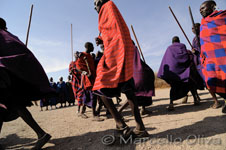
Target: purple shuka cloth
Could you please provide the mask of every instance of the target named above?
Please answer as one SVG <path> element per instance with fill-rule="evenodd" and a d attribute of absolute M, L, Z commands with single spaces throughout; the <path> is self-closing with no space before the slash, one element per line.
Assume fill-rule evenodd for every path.
<path fill-rule="evenodd" d="M 200 54 L 201 52 L 200 47 L 198 43 L 198 40 L 195 36 L 192 42 L 192 45 L 195 50 L 194 58 L 194 62 L 197 67 L 198 67 L 199 64 L 200 66 Z"/>
<path fill-rule="evenodd" d="M 11 80 L 11 87 L 9 88 L 11 93 L 10 98 L 6 100 L 8 101 L 14 99 L 14 101 L 20 103 L 24 103 L 20 100 L 26 99 L 26 101 L 37 100 L 42 98 L 46 96 L 51 93 L 55 93 L 55 90 L 51 88 L 48 79 L 44 70 L 39 62 L 28 48 L 15 36 L 9 32 L 8 31 L 0 30 L 0 70 L 5 70 L 8 74 Z"/>
<path fill-rule="evenodd" d="M 190 56 L 188 50 L 187 50 L 185 45 L 181 43 L 173 43 L 172 45 L 168 47 L 162 60 L 157 76 L 162 79 L 168 81 L 178 81 L 187 82 L 189 81 L 190 69 Z"/>
<path fill-rule="evenodd" d="M 199 43 L 198 45 L 198 40 L 195 36 L 192 43 L 192 45 L 195 50 L 194 58 L 194 62 L 196 66 L 198 72 L 202 78 L 204 83 L 203 83 L 205 86 L 204 76 L 202 72 L 202 67 L 200 59 L 200 54 L 201 52 Z"/>
<path fill-rule="evenodd" d="M 140 59 L 140 55 L 138 50 L 136 46 L 135 48 L 134 59 L 134 67 L 133 65 L 134 70 L 133 75 L 135 86 L 135 92 L 136 96 L 150 97 L 155 96 L 155 92 L 154 81 L 155 79 L 153 70 L 146 64 Z"/>

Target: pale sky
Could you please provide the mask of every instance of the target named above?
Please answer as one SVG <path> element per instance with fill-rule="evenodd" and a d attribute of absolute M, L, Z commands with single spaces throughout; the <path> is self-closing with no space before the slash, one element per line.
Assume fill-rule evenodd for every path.
<path fill-rule="evenodd" d="M 43 66 L 49 77 L 52 76 L 56 82 L 60 76 L 64 76 L 65 81 L 68 74 L 68 67 L 71 60 L 71 42 L 70 27 L 73 23 L 73 39 L 74 51 L 84 51 L 84 45 L 87 41 L 95 43 L 94 39 L 98 34 L 98 15 L 94 8 L 94 4 L 93 0 L 0 0 L 0 17 L 4 18 L 7 23 L 8 31 L 19 37 L 19 39 L 25 43 L 31 5 L 34 4 L 28 47 L 34 54 Z M 133 25 L 147 64 L 156 72 L 157 72 L 166 49 L 171 43 L 172 37 L 176 35 L 180 37 L 181 43 L 186 44 L 187 49 L 191 49 L 189 45 L 169 10 L 170 5 L 191 42 L 194 36 L 191 30 L 192 25 L 188 10 L 188 6 L 190 6 L 192 10 L 195 22 L 201 22 L 201 16 L 199 12 L 199 7 L 204 0 L 111 0 L 116 4 L 125 20 L 131 32 L 130 25 Z M 218 10 L 225 10 L 226 6 L 226 0 L 216 0 Z M 100 49 L 95 46 L 95 53 Z M 131 33 L 132 40 L 134 38 L 132 31 Z"/>

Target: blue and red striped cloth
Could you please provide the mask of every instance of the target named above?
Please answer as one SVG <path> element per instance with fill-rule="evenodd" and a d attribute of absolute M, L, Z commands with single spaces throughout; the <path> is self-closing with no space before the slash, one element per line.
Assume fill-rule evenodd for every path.
<path fill-rule="evenodd" d="M 215 11 L 210 15 L 207 17 L 202 19 L 200 29 L 200 37 L 201 51 L 201 55 L 202 71 L 205 78 L 205 81 L 208 88 L 213 91 L 217 93 L 226 93 L 226 12 L 225 10 L 223 11 Z"/>

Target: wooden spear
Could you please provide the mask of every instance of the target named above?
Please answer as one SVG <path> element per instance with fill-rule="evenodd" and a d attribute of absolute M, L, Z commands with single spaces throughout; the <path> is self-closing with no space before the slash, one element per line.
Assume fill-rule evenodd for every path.
<path fill-rule="evenodd" d="M 33 5 L 32 3 L 30 14 L 28 27 L 27 31 L 26 42 L 25 44 L 27 47 L 28 43 L 29 35 L 31 22 L 33 10 Z M 37 101 L 33 101 L 36 106 L 38 106 L 38 105 Z"/>
<path fill-rule="evenodd" d="M 144 62 L 145 63 L 146 63 L 144 57 L 140 46 L 137 38 L 133 27 L 131 24 L 131 28 L 135 38 L 136 42 L 138 46 L 138 48 L 141 54 L 142 58 Z"/>
<path fill-rule="evenodd" d="M 29 22 L 27 31 L 26 42 L 26 47 L 28 45 L 28 41 L 30 29 L 31 22 L 33 9 L 33 5 L 32 3 L 30 14 Z"/>
<path fill-rule="evenodd" d="M 192 49 L 193 47 L 185 32 L 184 31 L 179 22 L 175 15 L 170 6 L 169 7 L 169 8 L 176 21 L 184 35 L 188 42 L 191 47 Z"/>
<path fill-rule="evenodd" d="M 71 48 L 72 60 L 73 62 L 73 54 L 74 56 L 73 51 L 73 27 L 71 23 Z"/>
<path fill-rule="evenodd" d="M 194 20 L 190 6 L 189 7 L 189 11 L 192 23 L 193 27 L 195 29 L 195 33 L 198 43 L 199 48 L 200 47 L 200 43 L 199 34 L 197 30 L 196 29 Z"/>

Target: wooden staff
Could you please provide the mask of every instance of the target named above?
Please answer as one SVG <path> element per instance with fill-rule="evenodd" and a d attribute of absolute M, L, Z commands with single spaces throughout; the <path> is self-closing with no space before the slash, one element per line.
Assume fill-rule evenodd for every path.
<path fill-rule="evenodd" d="M 29 21 L 27 33 L 26 42 L 26 47 L 28 45 L 28 41 L 30 29 L 31 22 L 33 9 L 33 3 L 31 7 L 31 8 Z"/>
<path fill-rule="evenodd" d="M 71 25 L 71 48 L 72 60 L 73 62 L 73 31 L 72 33 L 73 29 L 72 24 Z"/>
<path fill-rule="evenodd" d="M 188 42 L 191 47 L 192 49 L 193 47 L 190 41 L 184 31 L 176 17 L 170 6 L 169 7 L 169 8 L 176 21 L 180 28 L 186 38 Z"/>
<path fill-rule="evenodd" d="M 137 38 L 133 27 L 131 24 L 131 28 L 136 41 L 137 45 L 138 45 L 138 49 L 139 49 L 141 55 L 144 62 L 145 63 L 146 63 L 144 57 L 140 46 Z"/>
<path fill-rule="evenodd" d="M 29 35 L 31 22 L 33 10 L 33 5 L 32 3 L 30 14 L 28 27 L 27 31 L 26 42 L 25 44 L 27 47 L 28 43 Z M 36 107 L 37 105 L 38 107 L 38 105 L 37 101 L 33 101 Z"/>
<path fill-rule="evenodd" d="M 191 19 L 193 27 L 195 29 L 195 33 L 198 43 L 199 48 L 200 47 L 200 43 L 199 34 L 197 30 L 196 29 L 194 20 L 190 6 L 189 7 L 189 12 Z"/>

